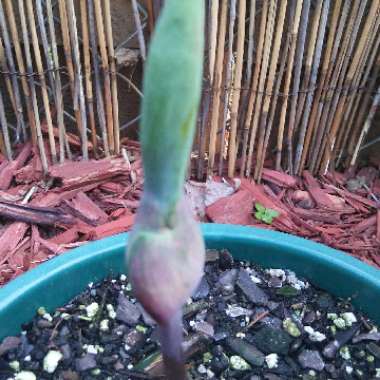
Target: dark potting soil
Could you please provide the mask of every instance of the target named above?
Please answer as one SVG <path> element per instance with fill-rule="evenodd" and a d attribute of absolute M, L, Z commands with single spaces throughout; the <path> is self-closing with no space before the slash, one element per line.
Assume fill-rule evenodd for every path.
<path fill-rule="evenodd" d="M 285 379 L 380 379 L 380 334 L 375 325 L 353 308 L 348 300 L 337 299 L 299 278 L 291 271 L 279 269 L 266 270 L 251 264 L 234 261 L 227 251 L 208 251 L 205 275 L 198 289 L 184 307 L 185 349 L 190 377 L 194 379 L 278 380 Z M 95 379 L 115 380 L 128 379 L 134 380 L 158 378 L 163 376 L 163 367 L 155 325 L 134 298 L 126 276 L 122 275 L 117 279 L 108 279 L 98 284 L 89 284 L 89 288 L 64 307 L 58 309 L 52 314 L 47 313 L 42 304 L 34 321 L 24 326 L 21 336 L 6 338 L 0 346 L 0 380 L 39 380 L 58 379 L 62 380 Z"/>

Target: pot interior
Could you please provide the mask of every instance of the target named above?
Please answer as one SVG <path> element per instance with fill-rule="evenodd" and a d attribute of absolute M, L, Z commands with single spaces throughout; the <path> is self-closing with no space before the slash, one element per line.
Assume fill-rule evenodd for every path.
<path fill-rule="evenodd" d="M 208 224 L 202 226 L 207 248 L 228 249 L 236 259 L 256 262 L 264 267 L 289 269 L 306 278 L 315 285 L 339 297 L 351 298 L 354 305 L 377 323 L 380 323 L 380 271 L 361 262 L 343 253 L 322 245 L 303 239 L 277 232 L 247 227 L 227 225 Z M 19 333 L 21 324 L 30 320 L 41 305 L 49 311 L 63 305 L 82 291 L 91 282 L 96 282 L 110 275 L 117 275 L 125 272 L 124 256 L 127 234 L 122 234 L 86 245 L 53 259 L 22 275 L 0 290 L 0 339 Z"/>

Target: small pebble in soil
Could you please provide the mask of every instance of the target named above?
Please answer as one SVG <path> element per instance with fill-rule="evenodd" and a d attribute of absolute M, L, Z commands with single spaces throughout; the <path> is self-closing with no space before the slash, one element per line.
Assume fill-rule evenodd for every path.
<path fill-rule="evenodd" d="M 349 300 L 338 299 L 316 287 L 286 268 L 274 268 L 264 269 L 254 264 L 234 261 L 228 251 L 207 251 L 205 274 L 199 286 L 183 308 L 185 339 L 183 345 L 187 360 L 190 379 L 259 380 L 324 380 L 331 379 L 354 380 L 380 379 L 380 333 L 376 325 L 351 306 Z M 127 275 L 121 274 L 114 278 L 90 284 L 84 292 L 56 311 L 46 310 L 43 304 L 36 311 L 36 317 L 29 323 L 22 326 L 23 332 L 20 336 L 6 337 L 0 345 L 0 380 L 123 380 L 155 379 L 162 377 L 164 369 L 158 339 L 157 325 L 135 299 Z"/>

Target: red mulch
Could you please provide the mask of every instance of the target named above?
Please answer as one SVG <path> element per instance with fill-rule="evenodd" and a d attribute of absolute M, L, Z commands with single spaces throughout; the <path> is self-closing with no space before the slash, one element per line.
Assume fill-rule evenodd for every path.
<path fill-rule="evenodd" d="M 376 267 L 380 267 L 380 205 L 379 173 L 376 169 L 376 175 L 366 176 L 366 172 L 362 170 L 357 174 L 366 178 L 367 188 L 358 189 L 354 192 L 348 190 L 346 185 L 349 178 L 342 174 L 337 173 L 329 174 L 318 179 L 314 178 L 309 172 L 305 171 L 302 178 L 296 178 L 289 175 L 271 170 L 265 170 L 262 185 L 258 185 L 248 180 L 243 179 L 239 190 L 231 196 L 220 199 L 206 209 L 206 214 L 210 221 L 217 223 L 229 223 L 253 226 L 282 231 L 316 241 L 346 252 Z M 255 219 L 253 209 L 256 201 L 267 208 L 277 210 L 280 214 L 271 225 L 266 225 Z"/>
<path fill-rule="evenodd" d="M 107 160 L 73 161 L 51 166 L 48 177 L 44 179 L 39 157 L 29 144 L 19 147 L 15 161 L 9 162 L 0 156 L 0 215 L 3 222 L 0 226 L 0 286 L 21 273 L 67 250 L 95 240 L 129 230 L 133 224 L 135 212 L 138 206 L 143 184 L 142 167 L 139 144 L 131 141 L 125 141 L 124 145 L 128 152 L 130 163 L 123 158 L 114 158 Z M 357 173 L 343 174 L 333 173 L 317 179 L 306 171 L 301 179 L 266 168 L 263 174 L 263 184 L 258 185 L 244 178 L 234 194 L 217 199 L 207 206 L 204 221 L 247 225 L 283 231 L 317 241 L 347 252 L 374 266 L 380 267 L 380 205 L 377 200 L 380 196 L 380 183 L 378 169 L 366 168 Z M 280 213 L 270 226 L 255 219 L 253 211 L 255 202 Z M 355 178 L 355 174 L 365 177 L 367 186 L 350 192 L 346 185 L 348 178 Z M 222 179 L 215 177 L 214 182 Z"/>

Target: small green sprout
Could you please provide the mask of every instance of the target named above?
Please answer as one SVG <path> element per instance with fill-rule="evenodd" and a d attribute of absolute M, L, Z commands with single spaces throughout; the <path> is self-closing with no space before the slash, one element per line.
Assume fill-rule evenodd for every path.
<path fill-rule="evenodd" d="M 262 205 L 259 203 L 255 203 L 255 208 L 256 210 L 254 214 L 256 219 L 263 222 L 267 224 L 272 224 L 274 219 L 278 217 L 281 214 L 277 211 L 272 209 L 266 208 Z"/>

